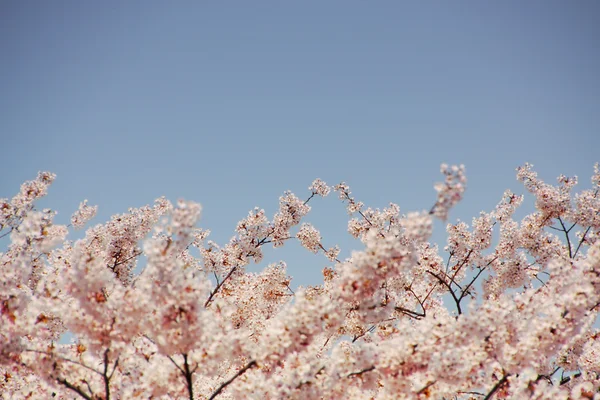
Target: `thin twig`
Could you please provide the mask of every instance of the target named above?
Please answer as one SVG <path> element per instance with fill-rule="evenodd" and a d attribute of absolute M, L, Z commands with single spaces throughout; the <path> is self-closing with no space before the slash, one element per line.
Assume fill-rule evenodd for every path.
<path fill-rule="evenodd" d="M 53 357 L 55 357 L 64 361 L 72 363 L 80 366 L 99 375 L 103 374 L 99 371 L 95 370 L 95 369 L 84 364 L 78 361 L 72 360 L 62 356 L 56 354 L 38 350 L 32 349 L 28 349 L 24 350 L 26 351 L 47 355 Z"/>
<path fill-rule="evenodd" d="M 75 392 L 85 399 L 88 400 L 94 400 L 91 396 L 86 394 L 81 388 L 70 383 L 65 379 L 63 378 L 56 378 L 57 382 L 62 385 Z"/>
<path fill-rule="evenodd" d="M 559 217 L 557 218 L 560 223 L 565 234 L 568 249 L 569 253 L 569 258 L 573 258 L 572 253 L 571 245 L 569 236 L 569 232 L 566 228 L 561 218 Z"/>
<path fill-rule="evenodd" d="M 358 376 L 363 374 L 364 373 L 369 372 L 375 370 L 376 367 L 375 366 L 371 366 L 360 371 L 350 373 L 346 376 L 349 378 L 354 376 Z"/>
<path fill-rule="evenodd" d="M 205 303 L 204 305 L 205 309 L 212 301 L 215 295 L 226 281 L 231 277 L 233 273 L 237 270 L 238 266 L 234 266 L 222 281 L 218 283 L 214 290 L 210 293 L 209 297 Z"/>
<path fill-rule="evenodd" d="M 591 228 L 591 226 L 589 226 L 584 233 L 581 240 L 580 240 L 578 245 L 573 256 L 573 258 L 576 256 L 580 248 L 584 242 L 587 234 L 588 234 Z"/>
<path fill-rule="evenodd" d="M 485 397 L 483 400 L 490 400 L 493 396 L 501 387 L 507 380 L 509 375 L 505 375 L 499 380 Z"/>
<path fill-rule="evenodd" d="M 428 270 L 426 272 L 437 278 L 439 282 L 446 286 L 447 287 L 455 302 L 457 307 L 457 311 L 460 316 L 462 312 L 460 305 L 460 301 L 456 296 L 456 295 L 449 284 L 443 279 L 433 272 Z"/>
<path fill-rule="evenodd" d="M 212 400 L 218 396 L 222 391 L 236 379 L 250 369 L 257 365 L 256 361 L 252 360 L 241 369 L 231 378 L 220 385 L 214 393 L 210 396 L 208 400 Z"/>

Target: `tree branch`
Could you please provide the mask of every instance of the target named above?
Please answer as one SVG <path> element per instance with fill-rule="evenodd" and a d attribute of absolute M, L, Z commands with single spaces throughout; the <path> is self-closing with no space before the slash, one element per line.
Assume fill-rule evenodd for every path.
<path fill-rule="evenodd" d="M 574 254 L 573 257 L 574 258 L 577 254 L 585 240 L 586 236 L 589 232 L 591 228 L 591 226 L 589 226 L 584 233 L 584 234 L 579 242 Z"/>
<path fill-rule="evenodd" d="M 231 277 L 233 273 L 237 270 L 238 266 L 234 266 L 222 281 L 218 283 L 214 290 L 210 293 L 209 297 L 205 303 L 204 305 L 205 309 L 212 301 L 215 295 L 226 281 Z"/>
<path fill-rule="evenodd" d="M 346 378 L 350 378 L 354 376 L 359 376 L 363 374 L 364 373 L 372 371 L 376 369 L 376 367 L 375 366 L 371 366 L 360 371 L 349 373 Z"/>
<path fill-rule="evenodd" d="M 222 391 L 236 379 L 250 369 L 257 365 L 256 361 L 252 360 L 241 369 L 231 378 L 220 385 L 214 393 L 210 396 L 208 400 L 212 400 L 218 396 Z"/>
<path fill-rule="evenodd" d="M 557 218 L 561 225 L 563 231 L 564 231 L 567 243 L 567 245 L 569 253 L 569 258 L 573 258 L 570 240 L 569 236 L 569 232 L 566 228 L 560 216 Z"/>
<path fill-rule="evenodd" d="M 101 372 L 78 361 L 72 360 L 53 353 L 32 349 L 25 349 L 25 351 L 37 353 L 47 355 L 51 357 L 57 358 L 62 360 L 68 362 L 78 365 L 86 369 L 99 375 L 103 375 L 102 374 Z"/>
<path fill-rule="evenodd" d="M 108 375 L 108 370 L 109 360 L 108 356 L 109 352 L 109 349 L 106 349 L 104 353 L 104 366 L 103 377 L 105 389 L 105 398 L 106 400 L 110 400 L 110 379 Z"/>
<path fill-rule="evenodd" d="M 494 386 L 490 391 L 485 397 L 483 400 L 490 400 L 497 391 L 506 383 L 509 376 L 510 375 L 504 375 Z"/>
<path fill-rule="evenodd" d="M 455 302 L 457 307 L 457 311 L 460 316 L 462 312 L 460 305 L 460 301 L 456 296 L 456 295 L 449 284 L 443 279 L 433 272 L 428 270 L 429 271 L 425 271 L 438 279 L 438 281 L 447 287 Z"/>
<path fill-rule="evenodd" d="M 75 392 L 85 399 L 88 400 L 94 400 L 91 396 L 86 394 L 81 388 L 70 383 L 65 379 L 61 378 L 56 378 L 57 382 L 62 385 Z"/>

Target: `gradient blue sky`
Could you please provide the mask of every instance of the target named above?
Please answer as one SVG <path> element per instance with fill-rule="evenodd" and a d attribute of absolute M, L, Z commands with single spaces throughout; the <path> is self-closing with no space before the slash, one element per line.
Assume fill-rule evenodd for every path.
<path fill-rule="evenodd" d="M 39 170 L 53 171 L 59 176 L 41 206 L 57 209 L 57 221 L 64 224 L 83 198 L 101 207 L 94 224 L 165 194 L 170 200 L 185 198 L 203 203 L 204 211 L 200 226 L 211 229 L 215 240 L 223 244 L 232 235 L 236 222 L 256 205 L 273 215 L 280 195 L 287 188 L 306 198 L 308 186 L 317 176 L 332 184 L 346 180 L 359 200 L 377 208 L 396 201 L 404 212 L 430 208 L 435 198 L 432 184 L 439 179 L 439 163 L 465 163 L 470 184 L 464 201 L 450 216 L 468 221 L 481 210 L 492 210 L 506 188 L 524 192 L 515 179 L 515 168 L 528 161 L 549 181 L 561 173 L 580 176 L 581 186 L 588 187 L 593 165 L 600 157 L 600 1 L 405 2 L 321 1 L 290 2 L 116 1 L 2 1 L 0 5 L 0 127 L 3 169 L 0 179 L 0 197 L 12 197 L 24 180 L 34 178 Z M 310 221 L 323 232 L 325 245 L 341 244 L 343 255 L 360 246 L 345 233 L 347 217 L 343 206 L 335 197 L 314 201 Z M 326 258 L 310 255 L 291 242 L 288 250 L 267 251 L 267 261 L 286 260 L 297 283 L 317 283 Z M 444 238 L 443 224 L 437 224 L 436 241 Z"/>

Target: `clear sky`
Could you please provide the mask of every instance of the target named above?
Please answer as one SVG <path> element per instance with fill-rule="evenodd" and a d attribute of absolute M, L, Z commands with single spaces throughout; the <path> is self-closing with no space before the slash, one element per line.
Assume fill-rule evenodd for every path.
<path fill-rule="evenodd" d="M 40 169 L 59 175 L 42 206 L 58 210 L 58 223 L 65 223 L 83 198 L 101 207 L 93 223 L 104 222 L 110 215 L 147 204 L 163 194 L 173 201 L 183 197 L 204 204 L 201 226 L 213 230 L 213 239 L 222 244 L 231 237 L 237 221 L 256 205 L 273 214 L 283 191 L 289 189 L 306 198 L 311 181 L 318 176 L 332 184 L 346 180 L 359 200 L 377 208 L 396 201 L 404 212 L 427 209 L 434 203 L 433 183 L 438 180 L 441 162 L 466 164 L 469 185 L 465 200 L 449 217 L 468 221 L 482 210 L 492 210 L 506 188 L 524 192 L 515 178 L 515 168 L 525 162 L 533 163 L 543 178 L 553 181 L 558 174 L 578 175 L 582 186 L 588 187 L 593 165 L 600 157 L 600 4 L 596 1 L 434 1 L 424 2 L 382 1 L 176 1 L 0 1 L 0 138 L 3 167 L 0 176 L 0 197 L 13 197 L 22 181 L 34 178 Z M 343 257 L 359 245 L 345 233 L 347 217 L 343 206 L 335 197 L 315 200 L 309 221 L 323 232 L 325 246 L 340 244 Z M 297 283 L 316 283 L 326 259 L 301 250 L 296 242 L 287 250 L 267 251 L 267 261 L 286 260 Z M 435 240 L 445 237 L 438 228 Z"/>

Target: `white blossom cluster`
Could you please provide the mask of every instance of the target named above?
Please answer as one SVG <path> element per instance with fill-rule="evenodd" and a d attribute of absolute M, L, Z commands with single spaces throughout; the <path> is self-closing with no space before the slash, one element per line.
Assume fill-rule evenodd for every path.
<path fill-rule="evenodd" d="M 86 223 L 90 220 L 96 215 L 98 208 L 97 206 L 89 206 L 87 203 L 87 199 L 80 203 L 79 209 L 72 215 L 71 220 L 71 225 L 76 229 L 84 227 Z"/>

